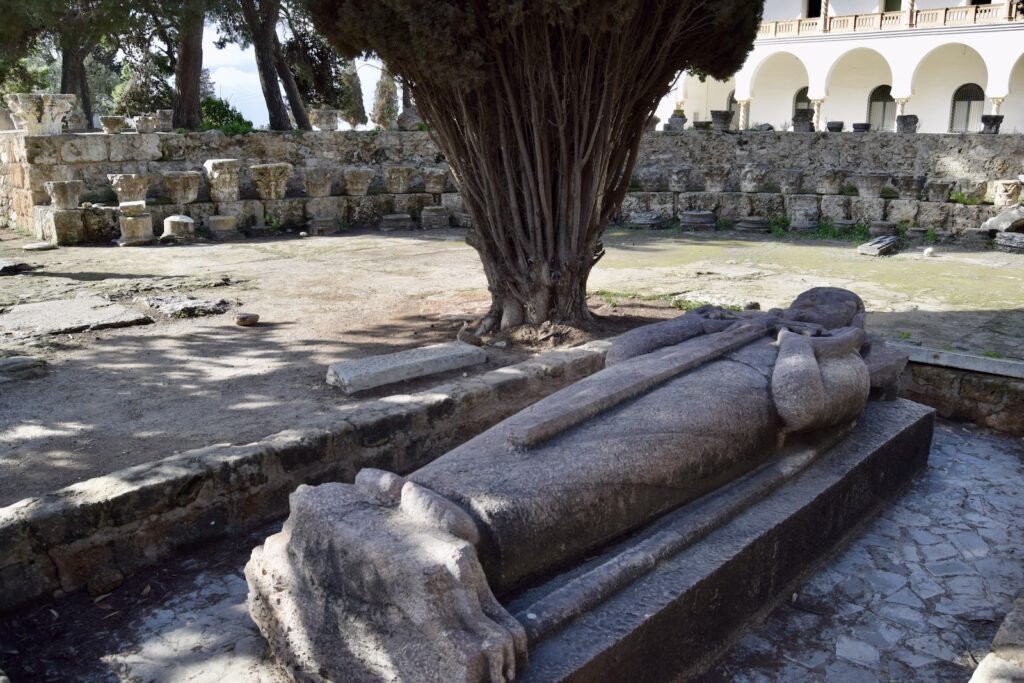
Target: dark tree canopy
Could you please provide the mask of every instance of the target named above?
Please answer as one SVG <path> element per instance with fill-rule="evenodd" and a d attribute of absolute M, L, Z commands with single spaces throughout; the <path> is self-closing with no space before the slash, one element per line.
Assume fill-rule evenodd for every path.
<path fill-rule="evenodd" d="M 579 323 L 587 320 L 586 281 L 593 266 L 603 255 L 600 237 L 624 199 L 645 125 L 681 70 L 697 69 L 717 78 L 726 78 L 741 67 L 755 39 L 764 3 L 756 0 L 377 0 L 304 0 L 319 31 L 346 57 L 375 52 L 411 92 L 451 166 L 475 226 L 469 242 L 480 252 L 494 302 L 484 328 L 501 321 L 502 326 L 556 319 Z"/>

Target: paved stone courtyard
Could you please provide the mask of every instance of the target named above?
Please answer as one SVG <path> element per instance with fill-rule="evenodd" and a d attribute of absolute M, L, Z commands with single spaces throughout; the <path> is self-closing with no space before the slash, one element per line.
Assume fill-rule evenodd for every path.
<path fill-rule="evenodd" d="M 707 681 L 965 681 L 989 648 L 990 641 L 1015 595 L 1024 588 L 1024 442 L 959 424 L 939 422 L 928 470 L 891 506 L 865 525 L 846 546 L 801 584 L 793 599 L 775 609 L 730 650 L 702 680 Z M 249 618 L 245 605 L 246 586 L 241 570 L 253 545 L 277 529 L 272 527 L 246 538 L 205 549 L 130 580 L 108 597 L 96 600 L 81 595 L 37 609 L 0 625 L 0 661 L 14 681 L 186 681 L 280 683 L 286 679 L 267 658 L 264 643 Z"/>

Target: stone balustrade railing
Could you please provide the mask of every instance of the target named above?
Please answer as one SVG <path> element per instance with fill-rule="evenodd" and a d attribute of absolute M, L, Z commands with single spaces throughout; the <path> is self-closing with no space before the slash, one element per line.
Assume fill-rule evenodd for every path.
<path fill-rule="evenodd" d="M 916 10 L 847 15 L 822 18 L 813 18 L 766 22 L 762 22 L 757 39 L 775 39 L 827 33 L 874 32 L 918 28 L 951 27 L 1009 22 L 1024 19 L 1016 10 L 1016 2 Z"/>

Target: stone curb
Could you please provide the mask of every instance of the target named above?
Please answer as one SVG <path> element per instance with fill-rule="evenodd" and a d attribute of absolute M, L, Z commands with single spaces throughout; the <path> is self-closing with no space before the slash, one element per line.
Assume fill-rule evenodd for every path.
<path fill-rule="evenodd" d="M 997 359 L 968 354 L 935 350 L 923 347 L 889 342 L 890 347 L 909 353 L 911 362 L 940 367 L 970 371 L 1018 379 L 1024 379 L 1024 362 L 1005 359 Z"/>
<path fill-rule="evenodd" d="M 127 575 L 171 555 L 177 548 L 250 530 L 287 514 L 288 496 L 298 485 L 338 481 L 351 482 L 359 469 L 373 467 L 401 473 L 410 472 L 535 401 L 601 368 L 610 342 L 600 341 L 565 350 L 547 352 L 527 361 L 409 395 L 395 395 L 352 407 L 318 421 L 247 445 L 220 444 L 193 450 L 84 481 L 36 498 L 28 498 L 0 510 L 0 612 L 52 593 L 56 597 L 85 587 L 95 594 L 112 591 Z"/>

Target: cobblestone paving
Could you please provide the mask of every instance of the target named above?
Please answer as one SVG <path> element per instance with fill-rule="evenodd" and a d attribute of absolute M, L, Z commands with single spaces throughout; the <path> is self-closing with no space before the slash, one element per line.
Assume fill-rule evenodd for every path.
<path fill-rule="evenodd" d="M 703 679 L 707 681 L 965 681 L 985 653 L 998 625 L 1024 581 L 1024 441 L 942 422 L 937 429 L 929 469 L 896 503 L 866 525 L 860 534 L 797 589 L 796 598 L 777 608 L 747 634 Z M 249 618 L 245 606 L 246 585 L 241 570 L 253 544 L 277 529 L 271 528 L 166 565 L 148 575 L 134 577 L 110 597 L 96 601 L 80 595 L 36 609 L 12 622 L 0 624 L 0 665 L 14 681 L 130 681 L 135 682 L 284 683 L 285 678 L 268 659 L 265 643 Z"/>
<path fill-rule="evenodd" d="M 893 505 L 868 524 L 863 533 L 805 582 L 790 602 L 777 608 L 745 636 L 704 678 L 705 682 L 726 680 L 740 682 L 823 680 L 851 683 L 863 681 L 965 681 L 986 653 L 998 626 L 1024 582 L 1024 440 L 999 437 L 968 427 L 941 422 L 937 428 L 928 471 Z"/>

